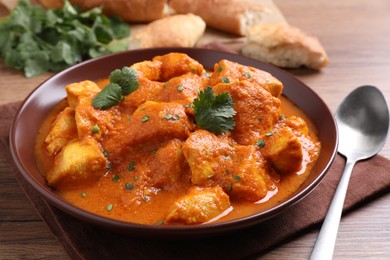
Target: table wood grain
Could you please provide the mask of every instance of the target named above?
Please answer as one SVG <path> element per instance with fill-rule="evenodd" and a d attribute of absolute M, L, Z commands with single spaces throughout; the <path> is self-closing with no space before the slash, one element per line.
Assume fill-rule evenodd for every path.
<path fill-rule="evenodd" d="M 334 112 L 344 97 L 357 86 L 369 84 L 379 87 L 383 92 L 388 102 L 390 102 L 390 0 L 348 0 L 338 1 L 316 0 L 274 0 L 286 17 L 288 22 L 318 37 L 328 53 L 331 61 L 330 65 L 319 72 L 302 69 L 289 71 L 317 92 Z M 0 174 L 0 259 L 69 259 L 63 248 L 50 232 L 25 196 L 11 173 Z M 387 194 L 343 217 L 340 227 L 334 259 L 389 259 L 390 251 L 390 194 Z M 25 79 L 22 73 L 8 68 L 0 61 L 0 105 L 23 99 L 36 87 L 52 74 L 49 73 L 33 78 Z M 252 257 L 262 259 L 308 259 L 319 230 L 313 230 L 274 248 L 264 255 Z M 388 140 L 381 154 L 390 159 L 390 142 Z M 0 171 L 5 172 L 5 162 L 0 160 Z M 0 16 L 7 15 L 6 10 L 0 6 Z M 375 178 L 375 173 L 369 173 L 371 178 Z"/>

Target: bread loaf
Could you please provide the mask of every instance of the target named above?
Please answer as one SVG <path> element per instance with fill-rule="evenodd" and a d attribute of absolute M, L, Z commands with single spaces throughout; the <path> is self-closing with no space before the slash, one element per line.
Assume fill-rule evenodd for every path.
<path fill-rule="evenodd" d="M 93 8 L 103 6 L 103 12 L 107 15 L 117 16 L 128 22 L 149 22 L 167 16 L 169 13 L 168 0 L 69 0 L 69 2 L 78 6 L 84 10 L 88 10 Z M 39 0 L 42 5 L 46 8 L 59 8 L 63 5 L 63 0 Z"/>
<path fill-rule="evenodd" d="M 260 24 L 248 28 L 247 37 L 247 41 L 241 51 L 244 56 L 247 56 L 261 61 L 270 63 L 280 67 L 293 68 L 304 66 L 315 69 L 319 69 L 327 65 L 329 61 L 327 54 L 317 38 L 310 36 L 301 30 L 293 26 L 286 24 Z"/>
<path fill-rule="evenodd" d="M 193 13 L 202 17 L 208 26 L 237 35 L 244 36 L 248 27 L 254 24 L 265 23 L 286 23 L 286 20 L 280 11 L 273 2 L 272 0 L 191 0 L 171 0 L 169 3 L 170 7 L 177 13 Z"/>
<path fill-rule="evenodd" d="M 163 18 L 150 23 L 136 32 L 131 36 L 129 49 L 161 47 L 193 47 L 195 44 L 205 31 L 206 24 L 200 17 L 192 14 L 188 14 L 184 15 L 174 15 Z"/>

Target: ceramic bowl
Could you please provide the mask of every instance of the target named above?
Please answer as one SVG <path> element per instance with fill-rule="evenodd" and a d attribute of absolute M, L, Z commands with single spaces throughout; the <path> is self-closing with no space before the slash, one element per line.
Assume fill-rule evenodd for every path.
<path fill-rule="evenodd" d="M 313 90 L 284 70 L 258 61 L 234 54 L 204 49 L 172 48 L 156 48 L 130 51 L 107 56 L 87 61 L 65 70 L 51 77 L 40 85 L 25 99 L 17 113 L 10 131 L 10 142 L 13 158 L 18 168 L 26 180 L 45 198 L 54 206 L 83 221 L 116 231 L 137 236 L 150 237 L 198 237 L 221 234 L 245 228 L 251 226 L 275 216 L 281 212 L 299 201 L 316 188 L 327 172 L 336 154 L 338 141 L 336 124 L 330 111 L 324 102 Z M 88 212 L 70 204 L 63 199 L 52 189 L 46 183 L 39 171 L 34 158 L 34 146 L 37 133 L 42 121 L 56 104 L 66 96 L 65 85 L 84 80 L 95 80 L 107 77 L 112 70 L 137 62 L 150 59 L 157 55 L 165 54 L 170 52 L 184 52 L 201 63 L 205 68 L 212 69 L 214 64 L 222 59 L 226 59 L 265 70 L 280 80 L 284 86 L 284 94 L 298 106 L 312 119 L 318 130 L 319 138 L 322 144 L 322 149 L 318 161 L 307 179 L 295 193 L 277 205 L 264 211 L 245 217 L 229 221 L 193 226 L 145 225 L 119 221 L 107 218 Z"/>

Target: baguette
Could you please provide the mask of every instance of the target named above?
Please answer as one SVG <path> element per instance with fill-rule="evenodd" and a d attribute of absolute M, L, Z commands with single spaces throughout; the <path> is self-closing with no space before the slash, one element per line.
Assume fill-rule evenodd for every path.
<path fill-rule="evenodd" d="M 107 15 L 117 16 L 128 22 L 148 22 L 159 19 L 166 16 L 170 13 L 168 4 L 168 0 L 69 0 L 69 2 L 78 6 L 84 10 L 88 10 L 93 8 L 103 6 L 103 12 Z M 62 7 L 63 3 L 63 0 L 39 0 L 44 7 L 49 9 Z"/>
<path fill-rule="evenodd" d="M 171 0 L 169 4 L 172 10 L 178 13 L 193 13 L 202 17 L 208 26 L 227 32 L 241 36 L 245 36 L 248 27 L 254 24 L 265 23 L 286 23 L 286 20 L 283 15 L 272 0 L 195 0 Z"/>
<path fill-rule="evenodd" d="M 133 34 L 130 39 L 129 49 L 161 47 L 193 47 L 198 40 L 204 33 L 206 25 L 204 21 L 198 16 L 191 14 L 187 14 L 185 15 L 174 15 L 163 18 L 150 23 Z"/>
<path fill-rule="evenodd" d="M 270 63 L 280 67 L 291 68 L 296 68 L 302 66 L 315 69 L 319 69 L 327 65 L 329 61 L 327 54 L 317 38 L 310 36 L 301 30 L 293 26 L 286 24 L 260 24 L 248 28 L 247 37 L 247 41 L 244 45 L 241 51 L 244 56 L 247 56 L 261 61 Z"/>

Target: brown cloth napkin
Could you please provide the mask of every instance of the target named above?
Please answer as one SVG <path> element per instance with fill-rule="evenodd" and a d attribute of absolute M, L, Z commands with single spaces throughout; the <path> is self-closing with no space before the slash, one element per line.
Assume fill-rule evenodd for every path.
<path fill-rule="evenodd" d="M 337 157 L 327 175 L 317 188 L 300 202 L 273 218 L 250 228 L 221 236 L 194 240 L 157 240 L 132 237 L 119 234 L 85 223 L 63 212 L 52 206 L 33 189 L 22 176 L 12 161 L 9 149 L 8 135 L 11 122 L 20 104 L 19 102 L 0 106 L 0 155 L 7 163 L 9 169 L 13 174 L 41 217 L 72 259 L 237 259 L 258 256 L 283 242 L 287 241 L 318 225 L 323 220 L 336 188 L 344 166 L 344 161 L 342 157 Z M 370 160 L 358 163 L 354 169 L 344 207 L 344 213 L 352 210 L 383 194 L 390 192 L 390 161 L 382 156 L 376 156 Z M 367 173 L 376 173 L 367 178 Z"/>

